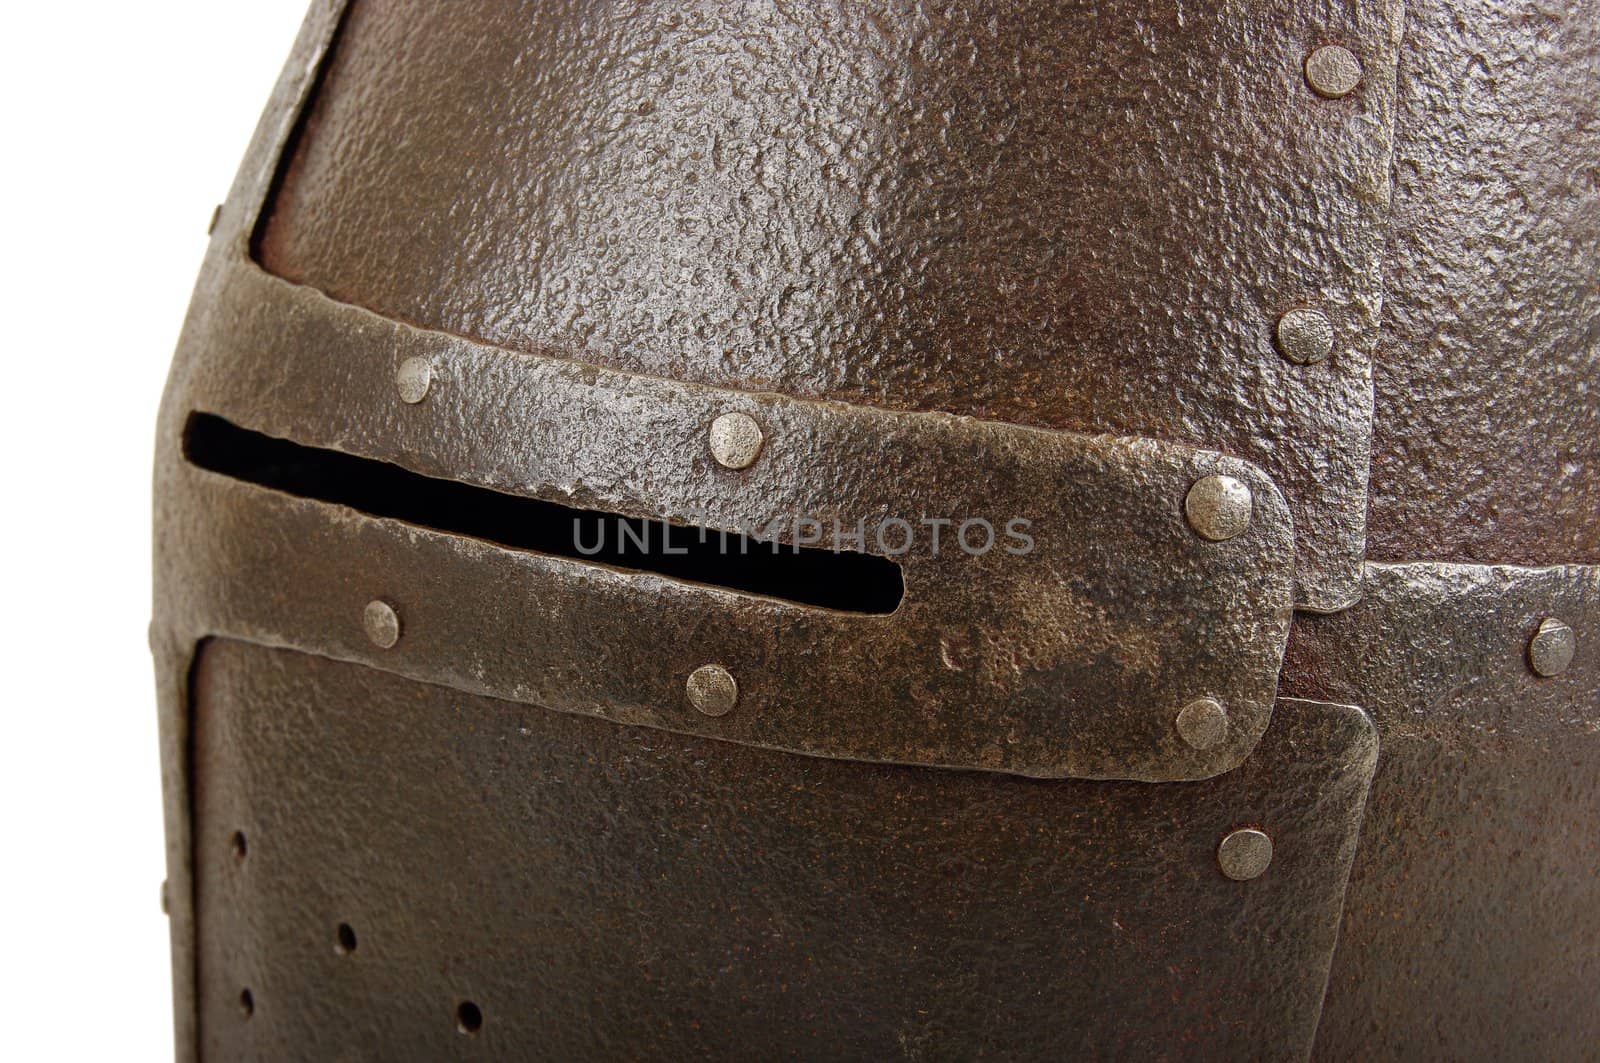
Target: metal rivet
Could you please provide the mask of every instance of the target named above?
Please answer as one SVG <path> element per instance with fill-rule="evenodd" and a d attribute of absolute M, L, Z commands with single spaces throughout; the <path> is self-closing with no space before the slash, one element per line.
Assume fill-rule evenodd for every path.
<path fill-rule="evenodd" d="M 1214 474 L 1202 478 L 1191 487 L 1184 502 L 1185 515 L 1193 530 L 1205 538 L 1214 541 L 1224 541 L 1239 535 L 1250 524 L 1253 508 L 1253 498 L 1249 487 L 1241 481 L 1229 475 Z"/>
<path fill-rule="evenodd" d="M 432 376 L 431 363 L 425 358 L 419 356 L 407 358 L 397 370 L 396 383 L 400 399 L 409 404 L 420 403 L 426 396 L 431 386 Z"/>
<path fill-rule="evenodd" d="M 214 209 L 209 221 L 207 229 L 207 235 L 210 236 L 214 235 L 220 220 L 223 208 L 223 204 L 217 204 Z"/>
<path fill-rule="evenodd" d="M 363 626 L 368 637 L 375 646 L 384 649 L 392 648 L 398 642 L 401 632 L 400 618 L 394 608 L 383 600 L 373 600 L 366 605 L 363 615 Z"/>
<path fill-rule="evenodd" d="M 686 680 L 686 693 L 691 705 L 703 714 L 715 717 L 726 715 L 734 708 L 738 697 L 737 683 L 729 671 L 721 665 L 709 664 L 695 669 Z"/>
<path fill-rule="evenodd" d="M 1534 672 L 1543 677 L 1551 677 L 1561 674 L 1571 665 L 1576 649 L 1576 637 L 1572 628 L 1564 622 L 1555 618 L 1546 618 L 1541 623 L 1528 647 L 1528 657 L 1530 665 Z"/>
<path fill-rule="evenodd" d="M 1228 730 L 1228 717 L 1225 709 L 1217 700 L 1208 697 L 1198 699 L 1185 706 L 1177 715 L 1176 727 L 1184 742 L 1198 750 L 1210 750 L 1225 740 Z"/>
<path fill-rule="evenodd" d="M 1273 845 L 1270 837 L 1260 830 L 1246 828 L 1232 831 L 1222 839 L 1217 851 L 1218 864 L 1223 874 L 1236 881 L 1244 881 L 1257 877 L 1267 870 L 1273 855 Z"/>
<path fill-rule="evenodd" d="M 1304 70 L 1306 81 L 1316 93 L 1326 98 L 1334 99 L 1343 97 L 1353 92 L 1360 83 L 1363 71 L 1359 60 L 1352 51 L 1340 45 L 1332 44 L 1318 47 L 1305 59 Z"/>
<path fill-rule="evenodd" d="M 712 455 L 719 464 L 730 469 L 744 469 L 753 464 L 759 454 L 764 441 L 762 430 L 754 418 L 740 411 L 721 414 L 710 425 L 709 442 Z"/>
<path fill-rule="evenodd" d="M 1315 309 L 1299 308 L 1289 310 L 1279 318 L 1276 329 L 1277 344 L 1281 354 L 1289 361 L 1298 365 L 1314 364 L 1325 360 L 1332 351 L 1335 337 L 1332 322 L 1323 312 Z"/>

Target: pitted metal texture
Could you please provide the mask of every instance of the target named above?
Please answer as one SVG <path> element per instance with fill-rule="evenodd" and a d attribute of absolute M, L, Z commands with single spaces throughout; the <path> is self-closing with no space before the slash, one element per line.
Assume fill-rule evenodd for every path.
<path fill-rule="evenodd" d="M 1600 568 L 1410 564 L 1369 566 L 1364 601 L 1347 613 L 1297 622 L 1286 666 L 1286 689 L 1309 696 L 1359 699 L 1377 722 L 1382 750 L 1354 870 L 1317 1045 L 1318 1059 L 1591 1059 L 1600 1034 L 1592 990 L 1600 971 L 1600 698 Z M 1550 616 L 1581 632 L 1570 666 L 1557 676 L 1540 676 L 1529 663 L 1529 641 Z"/>
<path fill-rule="evenodd" d="M 1389 180 L 1398 0 L 1313 5 L 1257 0 L 1179 6 L 1149 1 L 858 6 L 580 2 L 533 7 L 499 0 L 432 5 L 356 0 L 258 237 L 267 270 L 396 319 L 518 350 L 553 354 L 661 377 L 909 410 L 938 410 L 1048 428 L 1136 435 L 1227 451 L 1261 466 L 1288 496 L 1297 532 L 1298 603 L 1333 610 L 1355 599 L 1364 544 L 1372 382 Z M 1295 365 L 1277 353 L 1276 321 L 1302 305 L 1327 314 L 1336 335 L 1333 355 L 1316 365 Z M 1319 97 L 1303 78 L 1307 54 L 1335 40 L 1360 58 L 1361 87 L 1340 100 Z"/>
<path fill-rule="evenodd" d="M 1055 782 L 808 758 L 650 730 L 470 695 L 353 664 L 219 640 L 204 648 L 194 678 L 200 1038 L 206 1058 L 245 1060 L 360 1055 L 391 1060 L 460 1058 L 807 1059 L 1140 1057 L 1303 1059 L 1309 1046 L 1376 747 L 1370 720 L 1351 707 L 1285 701 L 1268 738 L 1244 766 L 1215 780 L 1182 784 Z M 1249 881 L 1230 881 L 1216 862 L 1218 842 L 1243 826 L 1271 835 L 1272 863 Z M 461 1033 L 455 1012 L 471 1002 L 482 1027 Z"/>
<path fill-rule="evenodd" d="M 1407 0 L 1397 113 L 1394 198 L 1387 255 L 1383 345 L 1377 368 L 1370 539 L 1372 559 L 1399 562 L 1426 560 L 1543 565 L 1600 561 L 1600 224 L 1600 2 L 1501 3 L 1496 0 Z"/>
<path fill-rule="evenodd" d="M 835 5 L 318 0 L 222 211 L 174 366 L 158 430 L 155 622 L 179 1052 L 185 1058 L 685 1057 L 1592 1058 L 1600 863 L 1600 286 L 1600 1 L 1389 0 Z M 573 559 L 208 467 L 184 449 L 194 417 L 376 469 L 619 517 L 734 530 L 785 517 L 1028 516 L 1039 548 L 1027 556 L 896 554 L 897 605 L 849 611 Z"/>

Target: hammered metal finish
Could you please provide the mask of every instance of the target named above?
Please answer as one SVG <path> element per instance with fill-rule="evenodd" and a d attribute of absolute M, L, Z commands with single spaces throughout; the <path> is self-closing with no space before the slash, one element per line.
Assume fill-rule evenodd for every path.
<path fill-rule="evenodd" d="M 1364 543 L 1373 353 L 1378 328 L 1401 0 L 1310 5 L 1283 0 L 1229 0 L 1189 6 L 1149 0 L 863 6 L 582 2 L 544 10 L 505 0 L 418 5 L 400 0 L 356 0 L 258 241 L 267 270 L 389 317 L 523 351 L 553 354 L 667 378 L 913 410 L 939 410 L 1055 429 L 1140 435 L 1229 451 L 1262 467 L 1291 499 L 1302 604 L 1332 610 L 1355 598 Z M 1273 325 L 1283 306 L 1314 300 L 1333 320 L 1342 345 L 1317 375 L 1288 366 L 1274 349 Z M 1327 38 L 1362 42 L 1363 86 L 1343 100 L 1327 101 L 1305 89 L 1303 56 Z"/>
<path fill-rule="evenodd" d="M 1098 1058 L 1593 1059 L 1600 1032 L 1600 367 L 1600 0 L 1440 0 L 809 4 L 316 0 L 214 231 L 160 413 L 154 620 L 179 1058 Z M 887 517 L 1027 519 L 1029 549 L 978 553 L 861 535 L 842 547 L 894 593 L 840 608 L 585 559 L 206 461 L 191 449 L 205 424 L 416 486 L 445 482 L 484 498 L 816 548 L 797 515 L 848 529 Z"/>
<path fill-rule="evenodd" d="M 1494 0 L 1408 0 L 1396 135 L 1395 182 L 1384 305 L 1384 351 L 1377 373 L 1370 540 L 1372 559 L 1389 561 L 1437 560 L 1538 565 L 1600 562 L 1600 283 L 1600 0 L 1553 0 L 1535 5 Z"/>
<path fill-rule="evenodd" d="M 1412 564 L 1370 566 L 1363 603 L 1346 613 L 1297 623 L 1286 667 L 1286 689 L 1310 696 L 1361 700 L 1378 724 L 1382 751 L 1354 871 L 1316 1051 L 1321 1059 L 1588 1059 L 1600 1041 L 1600 1010 L 1592 1006 L 1600 971 L 1600 664 L 1600 651 L 1583 643 L 1567 672 L 1546 680 L 1526 665 L 1526 646 L 1543 618 L 1556 613 L 1586 631 L 1600 630 L 1600 567 L 1540 568 Z"/>
<path fill-rule="evenodd" d="M 423 685 L 371 668 L 224 641 L 210 643 L 197 666 L 195 739 L 201 1041 L 206 1059 L 476 1058 L 629 1059 L 1159 1058 L 1303 1059 L 1309 1045 L 1376 743 L 1369 720 L 1356 708 L 1286 701 L 1259 751 L 1236 772 L 1198 784 L 1055 782 L 820 760 L 613 724 Z M 1270 872 L 1249 883 L 1228 882 L 1215 863 L 1216 838 L 1240 820 L 1260 821 L 1279 842 Z M 328 944 L 328 928 L 343 921 L 359 935 L 360 950 L 342 958 Z M 235 865 L 225 841 L 242 823 L 254 838 L 250 866 Z M 482 1028 L 472 1041 L 456 1032 L 460 1000 L 480 1008 Z M 254 992 L 255 1016 L 240 1021 L 240 988 Z"/>

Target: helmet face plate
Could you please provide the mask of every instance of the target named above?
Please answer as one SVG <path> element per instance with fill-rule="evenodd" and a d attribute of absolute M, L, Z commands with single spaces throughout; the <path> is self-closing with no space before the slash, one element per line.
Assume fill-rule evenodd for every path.
<path fill-rule="evenodd" d="M 481 1008 L 486 1043 L 538 1047 L 553 1058 L 594 1058 L 621 1044 L 679 1057 L 736 1058 L 784 1046 L 798 1055 L 888 1059 L 911 1033 L 931 1044 L 1027 1056 L 1067 1046 L 1088 1054 L 1148 1054 L 1188 1037 L 1235 1055 L 1303 1056 L 1310 1044 L 1355 835 L 1376 755 L 1376 732 L 1358 708 L 1291 702 L 1244 767 L 1209 781 L 1166 785 L 1029 779 L 794 756 L 485 698 L 322 657 L 216 639 L 203 652 L 196 670 L 196 766 L 207 782 L 196 809 L 200 952 L 198 1006 L 206 1056 L 297 1057 L 358 1014 L 385 1038 L 386 1053 L 439 1059 L 461 1039 L 448 1017 L 456 999 Z M 1231 828 L 1270 819 L 1279 853 L 1261 879 L 1231 883 L 1219 873 L 1214 850 Z M 353 926 L 361 947 L 348 957 L 333 948 L 337 925 Z M 249 1023 L 237 1017 L 241 979 L 259 1002 Z M 403 992 L 374 992 L 370 964 L 397 981 Z M 240 829 L 253 841 L 242 864 L 228 844 Z M 666 1011 L 697 1016 L 696 1023 L 662 1023 Z M 1108 1011 L 1141 1016 L 1137 1022 L 1105 1022 Z"/>
<path fill-rule="evenodd" d="M 1398 2 L 1366 0 L 1341 13 L 1235 0 L 1184 16 L 1143 0 L 1039 5 L 990 21 L 955 3 L 915 19 L 800 9 L 786 31 L 762 13 L 589 3 L 571 24 L 495 0 L 448 5 L 317 3 L 218 225 L 163 405 L 158 461 L 155 649 L 161 695 L 180 1053 L 229 1058 L 323 1053 L 339 1029 L 378 1031 L 385 1058 L 542 1050 L 559 1055 L 1164 1055 L 1321 1057 L 1580 1053 L 1600 1038 L 1600 1017 L 1568 1003 L 1594 982 L 1600 933 L 1600 566 L 1490 567 L 1462 559 L 1600 562 L 1595 406 L 1572 398 L 1600 375 L 1581 340 L 1595 318 L 1549 240 L 1550 284 L 1517 284 L 1545 329 L 1546 380 L 1474 362 L 1440 386 L 1445 411 L 1491 383 L 1515 398 L 1441 427 L 1418 376 L 1430 312 L 1459 304 L 1408 230 L 1437 188 L 1390 166 L 1447 149 L 1395 105 L 1401 33 Z M 1444 460 L 1419 484 L 1418 439 L 1433 433 L 1482 466 L 1484 436 L 1542 432 L 1566 464 L 1548 498 L 1507 486 L 1542 469 L 1537 441 L 1509 440 L 1503 467 L 1454 488 Z M 1404 341 L 1405 396 L 1379 378 L 1377 540 L 1366 541 L 1374 350 L 1384 329 Z M 1552 84 L 1514 97 L 1524 110 L 1594 76 L 1594 25 L 1529 69 Z M 1355 90 L 1329 99 L 1303 83 L 1305 50 L 1335 41 L 1361 65 Z M 589 554 L 583 535 L 613 525 L 617 536 L 660 528 L 661 549 Z M 1579 231 L 1600 231 L 1598 188 L 1552 209 Z M 1315 322 L 1317 359 L 1280 351 L 1285 320 Z M 782 550 L 749 560 L 705 540 L 741 531 Z M 1503 538 L 1460 518 L 1463 494 L 1491 499 Z M 1561 668 L 1532 651 L 1540 630 L 1562 631 Z M 1463 238 L 1473 219 L 1438 213 L 1440 241 Z M 1431 277 L 1385 296 L 1386 267 Z M 1510 989 L 1550 1006 L 1507 1014 Z M 1226 840 L 1257 842 L 1244 871 Z M 958 537 L 981 519 L 989 547 Z M 699 537 L 679 561 L 669 536 Z"/>

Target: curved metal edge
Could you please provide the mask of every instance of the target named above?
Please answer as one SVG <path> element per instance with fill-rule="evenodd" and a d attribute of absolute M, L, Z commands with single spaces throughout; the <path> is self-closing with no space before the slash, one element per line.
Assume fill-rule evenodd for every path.
<path fill-rule="evenodd" d="M 155 666 L 164 799 L 167 878 L 165 886 L 172 957 L 175 1056 L 180 1063 L 191 1063 L 199 1057 L 195 1004 L 195 916 L 193 904 L 192 769 L 189 759 L 191 708 L 188 702 L 188 679 L 196 648 L 193 641 L 185 642 L 173 630 L 152 621 L 150 641 Z M 275 168 L 320 69 L 330 51 L 350 0 L 313 0 L 239 167 L 227 198 L 217 217 L 182 330 L 186 336 L 201 328 L 209 317 L 209 278 L 223 262 L 247 258 L 249 240 L 273 179 Z M 161 404 L 161 424 L 170 423 L 178 389 L 189 367 L 182 358 L 174 358 Z M 159 615 L 160 580 L 157 576 L 155 613 Z M 160 467 L 156 471 L 158 520 Z M 159 544 L 153 544 L 159 566 Z"/>
<path fill-rule="evenodd" d="M 174 1013 L 175 1056 L 180 1061 L 194 1060 L 198 1054 L 195 1005 L 196 983 L 196 921 L 194 903 L 192 760 L 190 754 L 192 710 L 189 679 L 198 648 L 192 643 L 183 646 L 170 631 L 151 624 L 150 645 L 154 667 L 163 796 L 166 879 L 163 885 L 163 901 L 168 919 Z"/>
<path fill-rule="evenodd" d="M 1326 995 L 1336 954 L 1349 880 L 1359 847 L 1359 839 L 1380 755 L 1380 734 L 1367 710 L 1357 705 L 1280 696 L 1275 716 L 1280 726 L 1295 733 L 1290 743 L 1298 744 L 1301 722 L 1320 718 L 1336 720 L 1347 736 L 1346 744 L 1340 747 L 1338 768 L 1321 790 L 1321 796 L 1343 812 L 1343 820 L 1331 815 L 1323 827 L 1336 838 L 1326 869 L 1329 874 L 1325 895 L 1313 901 L 1325 915 L 1319 940 L 1318 963 L 1313 975 L 1317 987 L 1300 1058 L 1310 1059 L 1326 1000 Z"/>

